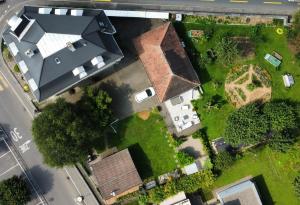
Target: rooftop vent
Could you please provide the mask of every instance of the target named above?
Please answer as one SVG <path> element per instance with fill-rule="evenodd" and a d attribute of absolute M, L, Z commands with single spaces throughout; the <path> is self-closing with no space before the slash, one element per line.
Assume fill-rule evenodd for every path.
<path fill-rule="evenodd" d="M 67 11 L 69 10 L 67 9 L 55 9 L 55 15 L 66 15 Z"/>
<path fill-rule="evenodd" d="M 98 57 L 94 57 L 91 61 L 91 62 L 93 66 L 97 66 L 97 68 L 100 68 L 104 66 L 105 64 L 104 60 L 102 56 L 96 56 Z"/>
<path fill-rule="evenodd" d="M 66 44 L 68 49 L 73 52 L 76 50 L 76 49 L 72 43 L 71 42 L 67 42 Z"/>
<path fill-rule="evenodd" d="M 74 76 L 78 76 L 78 74 L 80 79 L 81 79 L 85 77 L 86 75 L 87 77 L 87 72 L 86 74 L 85 70 L 83 66 L 78 66 L 80 67 L 76 67 L 75 70 L 74 68 L 72 72 Z"/>
<path fill-rule="evenodd" d="M 76 76 L 83 72 L 85 72 L 85 70 L 83 66 L 78 66 L 80 67 L 75 67 L 77 68 L 73 69 L 73 71 L 72 71 L 74 76 Z"/>
<path fill-rule="evenodd" d="M 83 14 L 83 10 L 72 9 L 71 11 L 71 15 L 74 16 L 82 16 Z"/>
<path fill-rule="evenodd" d="M 59 58 L 55 58 L 54 61 L 55 59 L 56 64 L 60 64 L 61 62 Z"/>
<path fill-rule="evenodd" d="M 52 8 L 39 8 L 38 13 L 41 14 L 50 14 L 52 10 Z"/>
<path fill-rule="evenodd" d="M 29 49 L 25 51 L 25 55 L 29 57 L 30 58 L 34 56 L 34 54 L 35 54 L 33 50 Z"/>

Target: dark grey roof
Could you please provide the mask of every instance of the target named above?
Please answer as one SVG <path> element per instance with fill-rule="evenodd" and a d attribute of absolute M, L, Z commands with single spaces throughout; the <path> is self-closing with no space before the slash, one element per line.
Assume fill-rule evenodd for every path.
<path fill-rule="evenodd" d="M 74 16 L 70 15 L 71 9 L 69 8 L 66 15 L 54 15 L 54 7 L 50 14 L 38 14 L 39 7 L 29 7 L 25 6 L 20 12 L 18 16 L 25 19 L 34 20 L 32 24 L 24 36 L 19 39 L 13 35 L 14 31 L 8 26 L 3 35 L 4 40 L 8 44 L 14 42 L 19 51 L 15 58 L 18 63 L 23 60 L 28 67 L 28 71 L 24 76 L 27 81 L 32 78 L 38 86 L 37 90 L 33 92 L 39 102 L 55 94 L 59 93 L 72 86 L 78 83 L 82 80 L 78 76 L 74 76 L 72 72 L 75 67 L 84 66 L 87 76 L 86 78 L 106 69 L 123 58 L 122 52 L 118 46 L 113 36 L 116 31 L 105 14 L 103 10 L 84 9 L 83 16 Z M 44 35 L 49 34 L 64 34 L 80 36 L 80 39 L 72 43 L 76 50 L 72 51 L 66 46 L 49 55 L 45 55 L 39 50 L 38 43 Z M 91 64 L 90 60 L 97 56 L 102 56 L 106 65 L 99 69 Z M 28 57 L 25 52 L 31 49 L 35 53 L 32 57 Z M 60 63 L 56 64 L 56 59 L 59 59 Z M 27 26 L 29 22 L 25 22 Z"/>

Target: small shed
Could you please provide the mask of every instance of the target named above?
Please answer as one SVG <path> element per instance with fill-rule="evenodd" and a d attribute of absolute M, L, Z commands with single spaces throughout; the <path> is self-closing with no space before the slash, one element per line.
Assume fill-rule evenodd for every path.
<path fill-rule="evenodd" d="M 192 163 L 192 164 L 185 166 L 182 171 L 186 174 L 189 175 L 196 173 L 199 171 L 198 167 L 196 163 Z"/>
<path fill-rule="evenodd" d="M 285 87 L 290 87 L 294 84 L 294 80 L 293 76 L 289 74 L 285 74 L 284 76 L 283 74 L 283 80 Z"/>

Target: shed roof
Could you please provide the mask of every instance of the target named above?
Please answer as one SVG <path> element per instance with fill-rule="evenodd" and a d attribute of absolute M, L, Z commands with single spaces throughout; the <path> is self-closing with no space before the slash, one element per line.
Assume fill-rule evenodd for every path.
<path fill-rule="evenodd" d="M 185 51 L 182 47 L 179 39 L 174 28 L 171 23 L 166 23 L 141 35 L 140 37 L 136 38 L 134 42 L 140 58 L 143 64 L 151 82 L 155 89 L 158 97 L 161 102 L 165 101 L 195 87 L 199 86 L 200 82 L 194 69 Z"/>
<path fill-rule="evenodd" d="M 113 197 L 121 194 L 134 187 L 142 185 L 142 181 L 135 166 L 128 149 L 126 149 L 107 157 L 91 165 L 93 172 L 94 176 L 95 176 L 98 183 L 98 187 L 103 198 L 107 200 Z"/>
<path fill-rule="evenodd" d="M 248 180 L 243 180 L 225 187 L 224 188 L 220 188 L 216 193 L 221 203 L 221 204 L 228 205 L 262 205 L 260 198 L 255 185 L 252 181 Z"/>

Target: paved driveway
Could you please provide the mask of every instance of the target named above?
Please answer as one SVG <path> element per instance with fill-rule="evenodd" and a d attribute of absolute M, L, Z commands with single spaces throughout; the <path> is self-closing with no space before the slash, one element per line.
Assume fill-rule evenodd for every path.
<path fill-rule="evenodd" d="M 114 67 L 113 72 L 104 74 L 104 75 L 108 76 L 102 80 L 100 86 L 109 93 L 113 100 L 112 107 L 117 118 L 121 119 L 129 116 L 136 112 L 147 110 L 149 110 L 159 104 L 158 100 L 155 96 L 141 103 L 137 103 L 134 98 L 136 93 L 145 89 L 146 88 L 152 86 L 142 64 L 137 55 L 133 43 L 133 39 L 138 36 L 154 27 L 163 23 L 161 20 L 156 20 L 127 18 L 117 19 L 112 18 L 111 20 L 117 31 L 116 39 L 120 47 L 124 54 L 124 59 L 121 60 L 120 64 Z"/>

